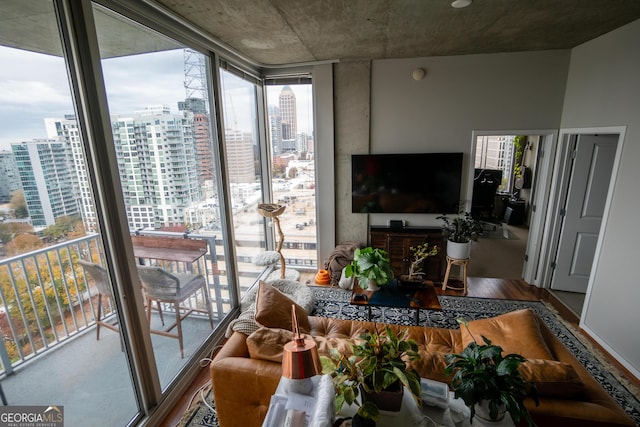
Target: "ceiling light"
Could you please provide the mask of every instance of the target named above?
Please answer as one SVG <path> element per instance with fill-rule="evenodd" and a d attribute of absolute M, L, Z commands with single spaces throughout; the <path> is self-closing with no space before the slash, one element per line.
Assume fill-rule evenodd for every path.
<path fill-rule="evenodd" d="M 472 0 L 454 0 L 451 4 L 452 7 L 457 8 L 463 8 L 469 6 L 472 2 Z"/>

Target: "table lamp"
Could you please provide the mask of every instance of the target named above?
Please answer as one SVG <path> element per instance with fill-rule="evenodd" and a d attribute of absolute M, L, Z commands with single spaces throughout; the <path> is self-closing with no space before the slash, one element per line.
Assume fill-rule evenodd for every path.
<path fill-rule="evenodd" d="M 294 335 L 293 341 L 288 342 L 284 347 L 282 363 L 282 373 L 283 379 L 286 383 L 285 388 L 287 392 L 293 392 L 301 394 L 310 395 L 313 389 L 312 377 L 321 373 L 321 364 L 319 358 L 316 344 L 313 340 L 305 339 L 301 336 L 295 311 L 295 306 L 292 304 L 292 323 Z"/>

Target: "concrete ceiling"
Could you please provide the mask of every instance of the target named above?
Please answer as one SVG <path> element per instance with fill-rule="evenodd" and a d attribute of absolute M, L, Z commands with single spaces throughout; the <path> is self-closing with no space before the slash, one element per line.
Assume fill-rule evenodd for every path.
<path fill-rule="evenodd" d="M 640 0 L 475 0 L 468 8 L 454 9 L 447 0 L 154 0 L 236 51 L 256 62 L 267 65 L 277 65 L 330 60 L 401 58 L 557 49 L 569 49 L 630 22 L 640 18 Z M 60 56 L 61 50 L 52 4 L 46 1 L 2 0 L 0 4 L 0 44 Z M 98 9 L 96 16 L 102 57 L 108 57 L 180 47 L 168 38 L 160 38 L 152 32 L 142 33 L 127 20 L 114 18 Z"/>
<path fill-rule="evenodd" d="M 458 9 L 451 7 L 451 0 L 232 0 L 155 0 L 253 60 L 269 65 L 328 60 L 398 58 L 557 49 L 571 48 L 639 18 L 640 18 L 640 0 L 475 0 L 468 8 Z"/>

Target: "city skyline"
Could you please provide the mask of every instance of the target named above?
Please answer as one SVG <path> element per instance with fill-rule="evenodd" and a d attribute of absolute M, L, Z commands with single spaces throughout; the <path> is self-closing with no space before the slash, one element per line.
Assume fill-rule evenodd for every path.
<path fill-rule="evenodd" d="M 63 58 L 0 46 L 0 61 L 4 64 L 0 71 L 0 150 L 10 150 L 10 144 L 46 137 L 44 118 L 62 118 L 66 115 L 75 114 Z M 178 113 L 178 103 L 185 100 L 183 49 L 110 59 L 102 61 L 105 84 L 109 88 L 108 101 L 111 115 L 130 114 L 149 105 L 163 104 L 169 106 L 172 112 Z M 298 104 L 298 132 L 313 134 L 313 113 L 310 101 L 312 94 L 310 85 L 292 85 Z M 281 86 L 267 86 L 268 104 L 277 106 Z"/>

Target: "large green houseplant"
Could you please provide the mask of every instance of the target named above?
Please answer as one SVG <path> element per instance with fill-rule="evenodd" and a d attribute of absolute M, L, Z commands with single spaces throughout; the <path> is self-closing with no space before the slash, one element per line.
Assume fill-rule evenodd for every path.
<path fill-rule="evenodd" d="M 320 356 L 324 374 L 332 375 L 332 380 L 336 390 L 335 405 L 336 414 L 340 411 L 344 404 L 350 405 L 354 404 L 358 406 L 357 416 L 374 421 L 378 419 L 380 409 L 373 399 L 365 397 L 385 391 L 397 391 L 401 402 L 403 386 L 410 390 L 417 403 L 421 405 L 421 390 L 419 374 L 410 366 L 409 362 L 419 359 L 418 346 L 415 340 L 408 338 L 409 329 L 405 329 L 397 335 L 389 326 L 385 326 L 385 333 L 378 333 L 377 324 L 375 333 L 368 332 L 360 336 L 360 342 L 348 345 L 352 355 L 348 357 L 334 348 L 330 350 L 330 356 Z"/>
<path fill-rule="evenodd" d="M 482 335 L 484 344 L 478 344 L 472 334 L 473 339 L 460 354 L 448 354 L 444 356 L 447 363 L 445 370 L 446 375 L 454 374 L 451 383 L 456 398 L 461 398 L 470 409 L 470 423 L 476 414 L 487 421 L 500 420 L 507 411 L 517 426 L 521 420 L 526 420 L 529 426 L 536 426 L 524 404 L 525 397 L 532 396 L 537 406 L 538 402 L 535 384 L 524 380 L 518 368 L 527 359 L 517 354 L 508 354 L 503 356 L 503 349 Z M 481 416 L 478 412 L 478 408 L 488 409 L 488 413 Z M 467 321 L 458 318 L 458 322 L 468 328 Z"/>
<path fill-rule="evenodd" d="M 443 220 L 443 227 L 447 236 L 447 255 L 453 258 L 464 259 L 469 257 L 471 241 L 476 241 L 479 235 L 482 231 L 482 226 L 480 222 L 473 218 L 469 212 L 464 213 L 454 217 L 449 217 L 445 214 L 436 218 Z"/>
<path fill-rule="evenodd" d="M 378 248 L 366 247 L 364 248 L 359 248 L 354 251 L 354 258 L 351 263 L 345 267 L 345 276 L 348 278 L 354 276 L 357 278 L 359 286 L 363 289 L 369 289 L 374 290 L 378 287 L 386 284 L 394 278 L 394 274 L 388 254 L 385 250 Z"/>

